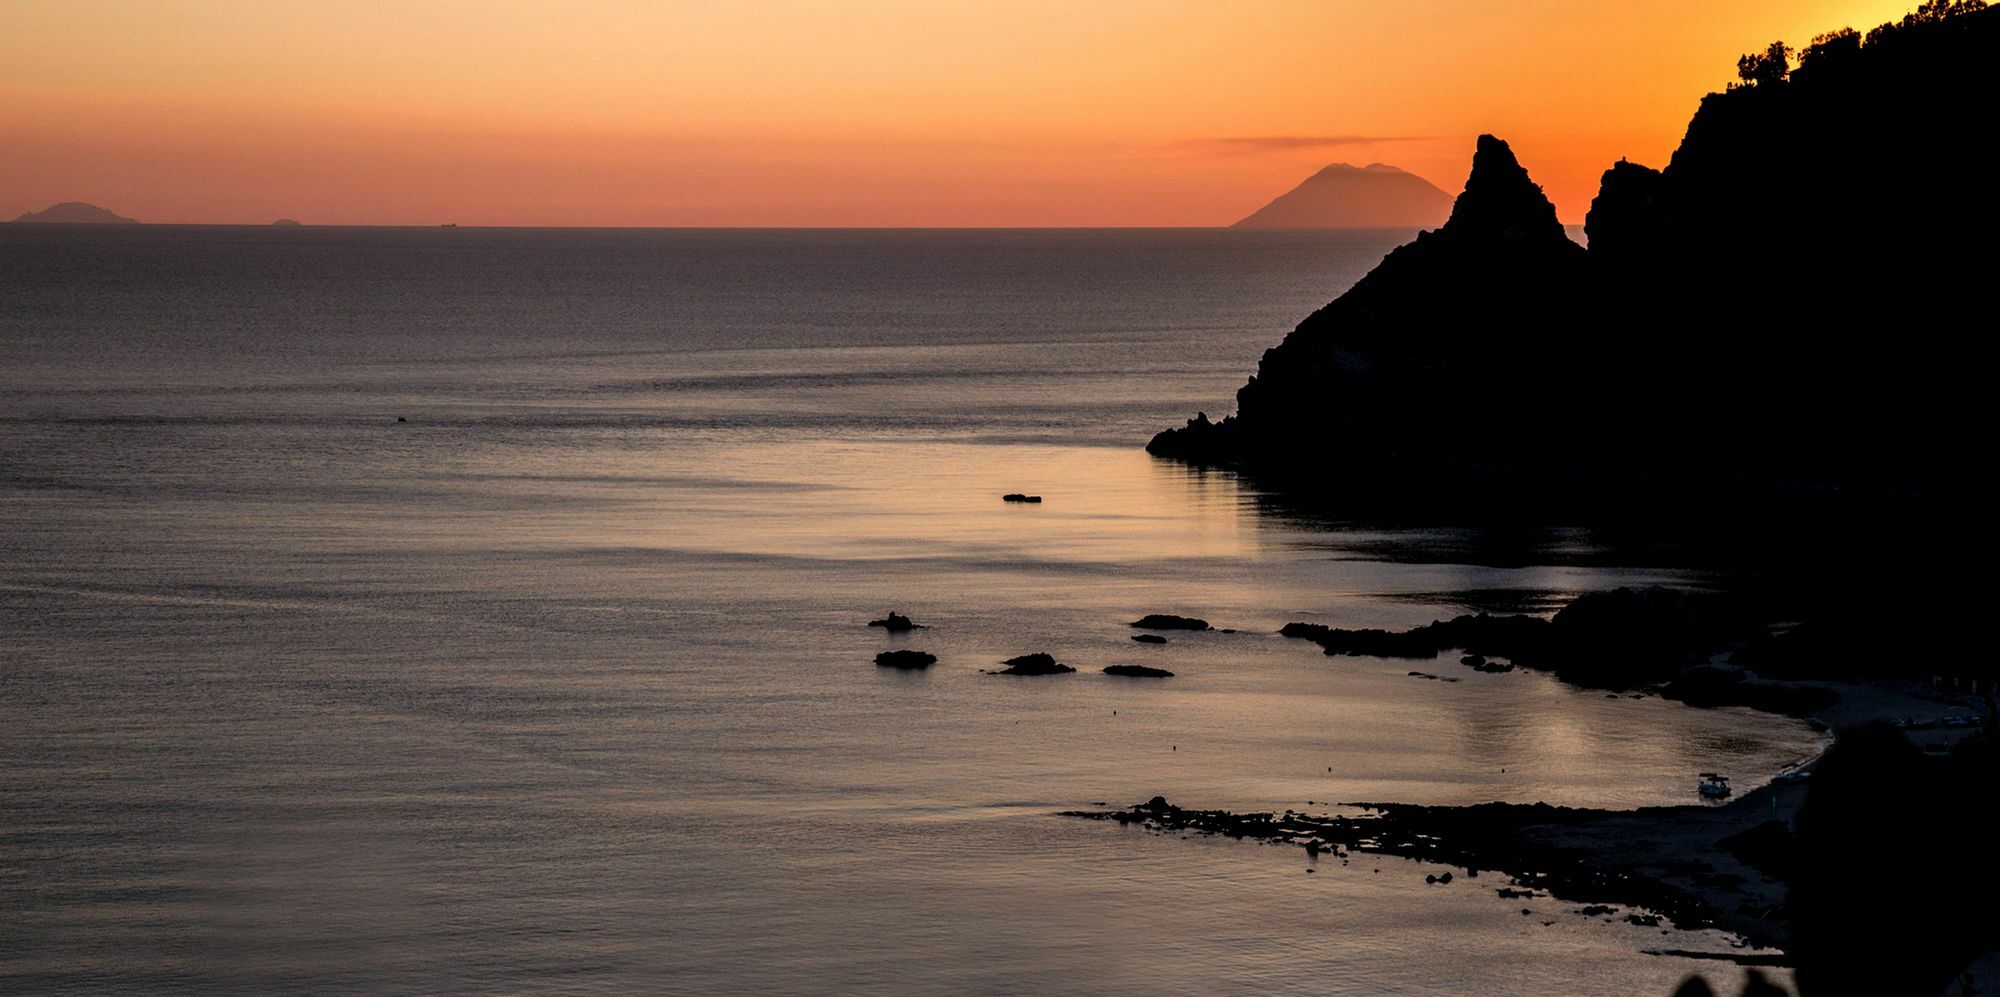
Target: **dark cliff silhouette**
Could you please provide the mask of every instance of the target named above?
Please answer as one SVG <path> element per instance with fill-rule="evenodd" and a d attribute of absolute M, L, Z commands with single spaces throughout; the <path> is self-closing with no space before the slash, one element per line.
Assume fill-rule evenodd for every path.
<path fill-rule="evenodd" d="M 1665 170 L 1620 163 L 1609 169 L 1588 216 L 1588 251 L 1566 239 L 1549 204 L 1501 140 L 1481 136 L 1470 177 L 1445 225 L 1392 252 L 1375 270 L 1266 353 L 1229 419 L 1161 432 L 1147 449 L 1191 462 L 1235 465 L 1295 490 L 1335 490 L 1398 477 L 1463 482 L 1495 468 L 1530 476 L 1587 471 L 1602 477 L 1873 489 L 1979 491 L 1984 470 L 1967 457 L 1983 447 L 1990 241 L 2000 224 L 2000 187 L 1979 179 L 1994 130 L 1989 95 L 2000 80 L 2000 12 L 1962 2 L 1930 4 L 1907 21 L 1871 33 L 1822 35 L 1791 71 L 1783 45 L 1746 59 L 1743 84 L 1706 98 Z"/>
<path fill-rule="evenodd" d="M 106 209 L 83 202 L 61 202 L 42 211 L 25 213 L 15 219 L 16 223 L 112 224 L 139 224 L 136 220 L 118 215 Z"/>
<path fill-rule="evenodd" d="M 1231 226 L 1235 228 L 1338 228 L 1375 227 L 1428 228 L 1440 224 L 1451 210 L 1452 196 L 1423 178 L 1386 164 L 1376 163 L 1360 168 L 1338 162 L 1324 168 L 1288 192 Z"/>
<path fill-rule="evenodd" d="M 1989 382 L 1995 235 L 2000 233 L 2000 187 L 1986 178 L 2000 71 L 2000 12 L 1974 0 L 1930 0 L 1909 17 L 1866 33 L 1835 31 L 1796 49 L 1775 42 L 1738 62 L 1739 84 L 1705 98 L 1664 169 L 1621 162 L 1607 170 L 1587 218 L 1588 250 L 1564 239 L 1550 206 L 1502 141 L 1481 137 L 1467 184 L 1445 225 L 1404 246 L 1266 353 L 1231 417 L 1161 432 L 1147 447 L 1155 455 L 1238 469 L 1294 508 L 1351 520 L 1458 516 L 1502 534 L 1522 522 L 1586 522 L 1606 539 L 1635 536 L 1724 569 L 1728 585 L 1759 601 L 1758 618 L 1804 622 L 1751 642 L 1734 660 L 1770 677 L 1892 679 L 1929 684 L 1967 700 L 1990 694 L 2000 670 L 1990 655 L 1965 653 L 1961 624 L 1990 616 Z M 1795 825 L 1768 832 L 1784 865 L 1800 993 L 1937 993 L 2000 934 L 1987 812 L 1997 780 L 1990 734 L 1943 758 L 1926 756 L 1893 729 L 1848 731 L 1818 767 Z"/>
<path fill-rule="evenodd" d="M 1799 990 L 1804 995 L 1856 993 L 1941 993 L 1968 961 L 2000 937 L 2000 915 L 1992 900 L 2000 880 L 1989 858 L 1996 825 L 1988 803 L 2000 776 L 2000 760 L 1989 732 L 1973 736 L 1944 758 L 1925 754 L 1894 728 L 1877 724 L 1845 732 L 1817 766 L 1790 837 L 1770 851 L 1787 865 L 1788 907 Z M 1869 869 L 1857 856 L 1886 853 L 1881 868 Z"/>
<path fill-rule="evenodd" d="M 1148 447 L 1155 454 L 1206 462 L 1239 461 L 1311 476 L 1402 453 L 1411 442 L 1463 436 L 1467 412 L 1452 400 L 1479 407 L 1481 395 L 1505 389 L 1510 407 L 1520 401 L 1508 381 L 1512 367 L 1525 377 L 1541 364 L 1563 359 L 1558 350 L 1533 349 L 1521 337 L 1536 335 L 1535 325 L 1570 328 L 1586 315 L 1572 291 L 1584 280 L 1585 250 L 1567 238 L 1551 204 L 1518 163 L 1505 142 L 1482 135 L 1470 177 L 1444 225 L 1395 250 L 1348 292 L 1304 320 L 1280 345 L 1266 352 L 1256 375 L 1238 392 L 1239 414 L 1219 424 L 1199 419 L 1185 429 L 1161 433 Z"/>

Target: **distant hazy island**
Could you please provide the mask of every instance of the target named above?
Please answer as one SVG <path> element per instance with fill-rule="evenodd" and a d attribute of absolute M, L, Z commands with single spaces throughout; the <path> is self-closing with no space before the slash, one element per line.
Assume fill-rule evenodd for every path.
<path fill-rule="evenodd" d="M 276 220 L 272 224 L 273 227 L 301 227 L 302 223 L 294 219 L 288 218 L 281 218 Z"/>
<path fill-rule="evenodd" d="M 1346 163 L 1336 163 L 1323 168 L 1296 187 L 1234 224 L 1233 228 L 1341 228 L 1374 227 L 1434 228 L 1442 224 L 1450 214 L 1453 196 L 1421 177 L 1381 162 L 1358 168 Z"/>
<path fill-rule="evenodd" d="M 83 202 L 60 202 L 40 212 L 30 212 L 20 215 L 15 221 L 21 223 L 108 224 L 139 224 L 138 220 L 121 216 L 101 207 Z"/>

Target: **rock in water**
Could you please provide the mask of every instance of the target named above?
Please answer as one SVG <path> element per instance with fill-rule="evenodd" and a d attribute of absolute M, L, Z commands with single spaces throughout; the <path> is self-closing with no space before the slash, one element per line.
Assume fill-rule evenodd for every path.
<path fill-rule="evenodd" d="M 1149 644 L 1164 644 L 1168 642 L 1167 638 L 1156 634 L 1138 634 L 1131 637 L 1132 641 Z"/>
<path fill-rule="evenodd" d="M 909 670 L 927 668 L 938 660 L 935 655 L 926 652 L 904 649 L 879 652 L 875 657 L 875 662 L 878 666 Z"/>
<path fill-rule="evenodd" d="M 1205 620 L 1166 614 L 1149 614 L 1128 625 L 1135 628 L 1155 630 L 1177 630 L 1204 631 L 1212 628 Z"/>
<path fill-rule="evenodd" d="M 1058 662 L 1048 653 L 1035 652 L 1008 659 L 1004 662 L 1008 667 L 993 674 L 1016 675 L 1048 675 L 1070 673 L 1077 670 L 1071 666 Z"/>
<path fill-rule="evenodd" d="M 1041 496 L 1037 495 L 1029 495 L 1021 493 L 1009 493 L 1003 496 L 1003 501 L 1013 503 L 1040 504 L 1043 500 Z"/>
<path fill-rule="evenodd" d="M 1122 664 L 1104 667 L 1103 673 L 1110 675 L 1129 677 L 1152 678 L 1172 677 L 1174 673 L 1167 670 L 1147 666 L 1128 664 Z"/>
<path fill-rule="evenodd" d="M 925 629 L 923 625 L 914 624 L 911 618 L 892 611 L 883 619 L 869 621 L 868 626 L 883 628 L 890 632 L 904 632 L 916 629 Z"/>

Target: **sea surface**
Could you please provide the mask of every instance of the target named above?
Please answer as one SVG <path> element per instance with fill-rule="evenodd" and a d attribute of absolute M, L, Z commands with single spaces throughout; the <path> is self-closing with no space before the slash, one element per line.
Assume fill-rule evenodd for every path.
<path fill-rule="evenodd" d="M 1819 736 L 1786 719 L 1573 689 L 1537 673 L 1479 674 L 1455 664 L 1339 658 L 1273 633 L 1289 620 L 1400 628 L 1480 608 L 1548 612 L 1570 594 L 1624 584 L 1708 584 L 1701 573 L 1628 556 L 1583 527 L 1485 529 L 1305 518 L 1234 478 L 1148 458 L 1144 440 L 1198 410 L 1220 415 L 1261 352 L 1409 233 L 1176 231 L 637 231 L 35 227 L 0 225 L 0 991 L 310 991 L 1664 993 L 1698 964 L 1645 949 L 1727 947 L 1724 939 L 1575 917 L 1559 902 L 1498 899 L 1494 876 L 1427 888 L 1421 863 L 1368 857 L 1310 862 L 1300 849 L 1159 835 L 1055 814 L 1162 794 L 1186 806 L 1323 810 L 1331 801 L 1524 802 L 1616 806 L 1693 802 L 1695 773 L 1720 769 L 1750 787 L 1819 748 Z M 1142 646 L 1126 623 L 1153 611 L 1202 616 L 1222 629 Z M 984 673 L 1024 651 L 1051 651 L 1078 673 L 1025 679 Z M 876 668 L 874 653 L 901 646 L 940 656 L 924 673 Z M 1101 675 L 1110 663 L 1149 663 L 1177 673 L 1157 682 Z M 894 637 L 863 624 L 893 609 L 930 628 Z"/>

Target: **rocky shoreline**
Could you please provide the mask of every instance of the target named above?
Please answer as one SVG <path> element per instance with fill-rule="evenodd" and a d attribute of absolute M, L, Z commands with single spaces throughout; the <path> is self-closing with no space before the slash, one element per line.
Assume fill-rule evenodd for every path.
<path fill-rule="evenodd" d="M 1986 727 L 1940 725 L 1912 712 L 1942 712 L 1951 706 L 1859 683 L 1844 688 L 1837 705 L 1813 719 L 1846 731 L 1827 754 L 1780 774 L 1771 782 L 1724 804 L 1696 804 L 1617 810 L 1496 802 L 1463 806 L 1308 802 L 1309 811 L 1239 812 L 1182 807 L 1159 797 L 1124 808 L 1063 811 L 1060 816 L 1142 827 L 1153 833 L 1222 837 L 1304 849 L 1309 871 L 1325 860 L 1349 866 L 1372 854 L 1434 864 L 1421 888 L 1485 889 L 1546 926 L 1564 917 L 1591 917 L 1671 930 L 1718 929 L 1736 938 L 1734 951 L 1698 953 L 1748 966 L 1793 966 L 1822 975 L 1851 943 L 1840 937 L 1864 910 L 1878 919 L 1892 906 L 1911 929 L 1943 950 L 1907 956 L 1928 971 L 1974 954 L 1992 926 L 1930 899 L 1954 889 L 1939 875 L 1957 863 L 1977 863 L 1984 832 L 1975 827 L 1937 826 L 1938 816 L 1964 807 L 1962 792 L 1991 788 L 1991 740 Z M 1864 864 L 1864 850 L 1916 835 L 1926 842 L 1919 872 L 1883 873 Z M 1956 885 L 1976 891 L 1992 878 L 1982 873 Z M 1896 787 L 1892 800 L 1881 798 L 1885 782 Z M 1822 899 L 1802 909 L 1800 896 Z"/>
<path fill-rule="evenodd" d="M 1518 666 L 1547 671 L 1574 685 L 1618 691 L 1654 687 L 1662 696 L 1697 706 L 1740 706 L 1801 717 L 1831 709 L 1840 695 L 1827 685 L 1762 680 L 1736 659 L 1747 647 L 1762 650 L 1777 642 L 1757 609 L 1742 600 L 1715 593 L 1696 593 L 1655 587 L 1619 589 L 1583 594 L 1549 618 L 1533 615 L 1468 614 L 1403 631 L 1337 628 L 1295 621 L 1280 629 L 1281 635 L 1318 644 L 1326 655 L 1425 660 L 1462 652 L 1458 663 L 1481 672 L 1507 672 Z"/>
<path fill-rule="evenodd" d="M 1124 809 L 1067 811 L 1062 816 L 1135 824 L 1160 833 L 1188 833 L 1300 846 L 1313 861 L 1329 858 L 1348 862 L 1363 854 L 1422 860 L 1450 868 L 1427 877 L 1427 884 L 1493 890 L 1500 899 L 1523 901 L 1522 914 L 1549 920 L 1561 915 L 1621 918 L 1643 926 L 1664 922 L 1685 930 L 1719 928 L 1742 939 L 1746 958 L 1763 965 L 1781 961 L 1788 937 L 1782 912 L 1785 884 L 1725 847 L 1772 820 L 1795 811 L 1804 789 L 1796 783 L 1768 786 L 1733 806 L 1654 807 L 1629 812 L 1500 802 L 1459 807 L 1357 802 L 1340 807 L 1351 812 L 1241 813 L 1183 808 L 1159 798 Z"/>

